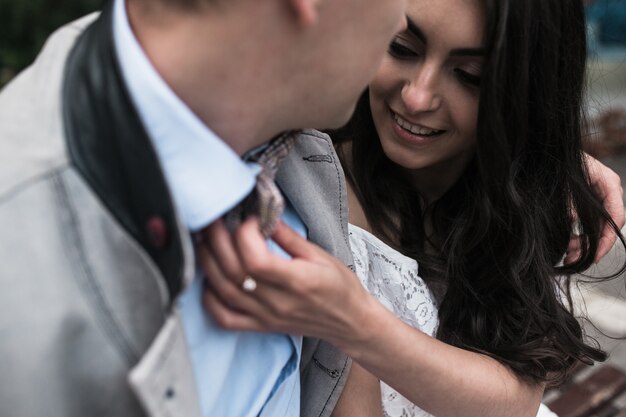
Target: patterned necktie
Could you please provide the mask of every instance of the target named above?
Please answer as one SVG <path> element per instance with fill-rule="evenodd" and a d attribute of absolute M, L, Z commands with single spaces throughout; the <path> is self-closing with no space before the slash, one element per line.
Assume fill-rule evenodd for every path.
<path fill-rule="evenodd" d="M 268 147 L 250 160 L 256 162 L 261 166 L 261 170 L 257 177 L 256 186 L 248 196 L 236 206 L 224 215 L 224 221 L 227 228 L 233 232 L 248 216 L 255 215 L 259 218 L 261 232 L 265 238 L 271 236 L 284 209 L 285 205 L 284 199 L 275 182 L 275 176 L 280 163 L 288 154 L 294 143 L 299 131 L 289 131 L 270 142 Z"/>

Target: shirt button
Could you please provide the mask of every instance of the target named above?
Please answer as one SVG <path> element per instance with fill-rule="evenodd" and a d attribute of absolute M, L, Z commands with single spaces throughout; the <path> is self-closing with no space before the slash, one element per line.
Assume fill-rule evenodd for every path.
<path fill-rule="evenodd" d="M 157 216 L 151 216 L 146 223 L 146 229 L 148 241 L 151 246 L 156 249 L 162 249 L 167 245 L 168 231 L 165 222 L 161 217 Z"/>

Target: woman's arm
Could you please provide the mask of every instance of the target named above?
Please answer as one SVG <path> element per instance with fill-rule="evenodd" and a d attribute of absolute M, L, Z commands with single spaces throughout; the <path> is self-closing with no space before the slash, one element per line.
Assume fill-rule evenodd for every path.
<path fill-rule="evenodd" d="M 383 415 L 381 401 L 380 381 L 358 364 L 353 362 L 351 367 L 349 376 L 340 398 L 331 416 L 332 417 L 380 417 Z"/>
<path fill-rule="evenodd" d="M 219 324 L 228 329 L 263 331 L 303 334 L 326 340 L 353 357 L 357 363 L 398 391 L 421 408 L 440 417 L 454 416 L 535 417 L 544 387 L 527 383 L 494 359 L 447 345 L 407 325 L 383 306 L 365 290 L 356 276 L 336 259 L 301 237 L 282 223 L 272 238 L 293 257 L 292 261 L 283 259 L 268 250 L 255 221 L 247 221 L 232 238 L 220 222 L 210 227 L 205 239 L 207 248 L 198 248 L 199 260 L 207 275 L 210 290 L 205 293 L 205 305 Z M 246 275 L 254 277 L 259 285 L 253 293 L 242 291 L 241 283 Z"/>
<path fill-rule="evenodd" d="M 366 342 L 358 345 L 352 346 L 349 353 L 355 360 L 421 408 L 437 416 L 524 416 L 535 417 L 543 394 L 543 385 L 529 383 L 521 379 L 508 368 L 490 357 L 451 346 L 429 336 L 403 323 L 393 315 L 380 311 L 370 317 L 370 329 L 375 335 Z"/>

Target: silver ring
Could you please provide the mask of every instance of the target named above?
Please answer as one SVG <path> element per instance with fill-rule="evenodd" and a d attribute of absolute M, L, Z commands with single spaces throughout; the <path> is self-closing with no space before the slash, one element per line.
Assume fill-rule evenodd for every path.
<path fill-rule="evenodd" d="M 242 289 L 246 292 L 251 293 L 255 291 L 257 287 L 257 281 L 253 278 L 251 276 L 247 275 L 241 285 Z"/>

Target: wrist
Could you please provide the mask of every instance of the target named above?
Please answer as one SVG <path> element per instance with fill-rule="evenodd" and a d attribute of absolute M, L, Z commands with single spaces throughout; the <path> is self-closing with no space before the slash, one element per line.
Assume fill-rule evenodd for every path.
<path fill-rule="evenodd" d="M 359 361 L 375 349 L 380 340 L 386 326 L 390 325 L 389 320 L 389 315 L 396 317 L 374 297 L 366 291 L 364 291 L 364 296 L 357 299 L 355 303 L 356 307 L 351 317 L 351 330 L 343 335 L 342 339 L 337 342 L 336 346 L 355 360 Z"/>

